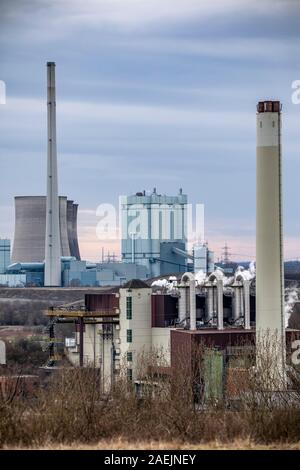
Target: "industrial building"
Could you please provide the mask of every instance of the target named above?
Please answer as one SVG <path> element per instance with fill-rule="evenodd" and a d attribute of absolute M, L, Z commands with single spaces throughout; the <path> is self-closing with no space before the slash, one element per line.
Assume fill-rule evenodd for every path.
<path fill-rule="evenodd" d="M 40 263 L 45 261 L 45 246 L 46 224 L 46 196 L 20 196 L 15 198 L 15 227 L 14 240 L 12 254 L 12 263 Z M 60 233 L 61 255 L 64 257 L 72 256 L 80 260 L 80 256 L 77 233 L 77 215 L 78 205 L 67 199 L 67 197 L 59 196 L 59 219 Z"/>
<path fill-rule="evenodd" d="M 73 350 L 69 350 L 69 357 L 74 364 L 87 365 L 91 363 L 100 369 L 103 361 L 107 363 L 109 357 L 109 370 L 115 367 L 111 361 L 111 357 L 117 362 L 128 353 L 135 360 L 131 360 L 128 375 L 136 376 L 135 366 L 138 355 L 144 351 L 148 352 L 155 348 L 164 350 L 167 359 L 170 364 L 170 331 L 174 328 L 184 329 L 217 331 L 227 329 L 240 329 L 251 330 L 255 319 L 255 300 L 254 291 L 250 289 L 250 279 L 238 272 L 228 287 L 226 279 L 218 269 L 217 271 L 198 280 L 191 272 L 184 273 L 178 281 L 171 279 L 165 287 L 159 287 L 155 281 L 151 286 L 140 280 L 133 280 L 118 288 L 102 288 L 99 294 L 88 294 L 85 301 L 85 305 L 78 305 L 47 312 L 51 317 L 55 317 L 59 321 L 65 317 L 88 319 L 79 348 L 79 335 Z M 113 325 L 108 326 L 110 319 L 113 319 Z M 107 358 L 102 358 L 103 354 L 107 354 Z M 102 324 L 104 320 L 106 327 Z M 113 349 L 117 350 L 112 354 Z"/>
<path fill-rule="evenodd" d="M 9 239 L 1 239 L 0 237 L 0 274 L 4 274 L 5 273 L 7 268 L 11 263 L 11 244 Z"/>
<path fill-rule="evenodd" d="M 122 209 L 123 218 L 130 229 L 134 201 L 148 199 L 149 207 L 139 209 L 138 214 L 144 221 L 149 215 L 152 225 L 158 224 L 158 238 L 153 237 L 148 239 L 135 236 L 128 241 L 122 238 L 122 262 L 92 263 L 81 260 L 77 232 L 77 219 L 78 205 L 62 196 L 59 197 L 59 221 L 61 256 L 61 270 L 60 285 L 64 287 L 75 286 L 91 286 L 114 285 L 119 286 L 133 278 L 145 280 L 153 277 L 184 272 L 188 270 L 195 271 L 202 270 L 206 273 L 214 271 L 214 254 L 208 247 L 206 243 L 198 243 L 194 245 L 192 253 L 187 252 L 185 239 L 186 211 L 187 196 L 182 194 L 176 197 L 162 196 L 154 194 L 150 196 L 127 196 L 131 206 Z M 46 233 L 46 196 L 20 196 L 15 198 L 15 232 L 12 256 L 12 265 L 6 266 L 6 274 L 22 275 L 22 284 L 26 273 L 25 285 L 45 286 L 45 277 L 44 272 Z M 159 250 L 159 256 L 155 255 L 155 250 Z M 166 227 L 169 223 L 169 237 Z M 168 209 L 163 208 L 168 201 Z M 15 281 L 20 285 L 19 280 L 15 277 Z M 151 248 L 152 252 L 144 251 Z M 181 228 L 176 227 L 179 223 Z"/>
<path fill-rule="evenodd" d="M 151 285 L 140 280 L 132 280 L 121 287 L 103 288 L 98 293 L 86 295 L 84 304 L 75 304 L 48 311 L 51 328 L 50 367 L 56 363 L 55 342 L 55 323 L 68 322 L 75 324 L 74 336 L 66 341 L 67 356 L 73 365 L 98 367 L 100 371 L 104 390 L 108 390 L 114 381 L 122 374 L 126 374 L 129 380 L 138 380 L 139 362 L 142 355 L 155 352 L 163 355 L 166 368 L 176 365 L 179 350 L 185 351 L 186 366 L 191 363 L 193 355 L 191 345 L 201 342 L 208 347 L 220 352 L 219 360 L 225 360 L 226 354 L 232 354 L 233 348 L 243 345 L 252 348 L 255 343 L 255 287 L 249 273 L 238 270 L 233 279 L 226 278 L 219 269 L 201 279 L 190 272 L 184 273 L 179 280 L 171 279 L 163 288 L 155 282 Z M 286 330 L 289 344 L 297 332 Z"/>
<path fill-rule="evenodd" d="M 121 248 L 122 256 L 122 261 L 126 263 L 135 263 L 146 266 L 150 278 L 174 272 L 182 272 L 186 271 L 187 261 L 186 251 L 187 231 L 187 195 L 183 194 L 180 188 L 178 196 L 170 196 L 158 194 L 155 187 L 151 194 L 144 192 L 138 192 L 134 195 L 128 196 L 122 196 L 120 199 L 121 208 L 122 244 Z"/>
<path fill-rule="evenodd" d="M 113 262 L 95 263 L 79 260 L 74 257 L 61 257 L 61 287 L 86 287 L 115 286 L 120 286 L 132 278 L 147 279 L 147 274 L 146 267 L 130 263 Z M 45 263 L 35 263 L 13 263 L 7 269 L 3 279 L 3 284 L 12 287 L 22 286 L 31 287 L 44 287 L 44 279 Z"/>
<path fill-rule="evenodd" d="M 134 278 L 143 279 L 147 279 L 147 272 L 146 267 L 135 263 L 110 262 L 96 263 L 91 263 L 84 261 L 78 261 L 74 259 L 67 259 L 63 262 L 62 283 L 63 287 L 88 286 L 103 286 L 107 285 L 112 286 L 120 286 L 129 280 Z"/>
<path fill-rule="evenodd" d="M 6 267 L 6 275 L 12 275 L 7 285 L 44 286 L 84 286 L 121 285 L 133 278 L 147 279 L 157 276 L 181 272 L 194 268 L 193 264 L 194 256 L 186 252 L 187 228 L 187 197 L 180 188 L 178 196 L 158 195 L 155 188 L 151 194 L 144 192 L 121 197 L 122 263 L 92 263 L 81 261 L 77 233 L 77 218 L 78 204 L 58 194 L 57 150 L 56 133 L 56 99 L 55 62 L 47 62 L 47 69 L 47 196 L 15 196 L 15 230 L 11 264 Z M 205 247 L 195 247 L 197 266 L 206 272 L 213 269 L 212 253 Z"/>
<path fill-rule="evenodd" d="M 19 274 L 8 273 L 10 274 L 0 274 L 0 286 L 3 287 L 25 287 L 27 284 L 27 278 L 26 274 L 22 274 L 18 273 Z"/>
<path fill-rule="evenodd" d="M 172 241 L 152 240 L 160 250 L 159 258 L 150 257 L 148 253 L 140 254 L 149 241 L 136 238 L 130 240 L 130 246 L 134 250 L 122 258 L 122 262 L 111 262 L 93 263 L 81 260 L 77 234 L 77 215 L 78 205 L 64 197 L 59 196 L 59 216 L 61 259 L 61 271 L 60 286 L 66 287 L 115 285 L 119 286 L 134 278 L 145 280 L 152 278 L 151 273 L 158 271 L 157 277 L 184 272 L 187 270 L 196 271 L 202 270 L 205 274 L 214 271 L 214 253 L 208 249 L 207 243 L 198 243 L 194 245 L 192 253 L 187 252 L 185 241 Z M 24 275 L 26 275 L 24 286 L 43 286 L 45 282 L 44 270 L 45 248 L 46 196 L 26 196 L 15 198 L 15 210 L 16 214 L 15 237 L 12 258 L 12 264 L 6 267 L 6 275 L 22 275 L 22 281 L 14 277 L 15 282 L 19 285 L 24 282 Z M 170 233 L 174 234 L 174 219 L 171 208 L 168 214 L 172 223 Z M 122 247 L 127 246 L 122 238 Z M 180 210 L 185 212 L 184 203 Z M 161 215 L 157 218 L 162 223 Z"/>
<path fill-rule="evenodd" d="M 9 266 L 6 271 L 6 278 L 8 287 L 44 287 L 44 262 L 35 263 L 14 263 Z"/>
<path fill-rule="evenodd" d="M 264 382 L 264 387 L 270 391 L 286 389 L 286 351 L 295 339 L 300 340 L 300 330 L 287 329 L 284 308 L 284 282 L 282 248 L 281 147 L 281 106 L 279 102 L 267 101 L 258 103 L 257 112 L 257 275 L 253 264 L 247 269 L 240 266 L 229 276 L 219 267 L 213 269 L 213 262 L 205 245 L 194 246 L 193 255 L 186 253 L 185 240 L 181 231 L 181 239 L 176 235 L 184 227 L 186 198 L 181 191 L 177 199 L 155 194 L 139 193 L 122 199 L 122 257 L 125 263 L 136 262 L 145 266 L 151 274 L 158 277 L 151 284 L 135 279 L 118 288 L 107 288 L 96 294 L 87 294 L 83 305 L 76 305 L 49 310 L 47 314 L 50 318 L 50 350 L 49 367 L 56 363 L 55 324 L 61 322 L 74 322 L 76 326 L 75 336 L 66 340 L 67 354 L 73 365 L 98 367 L 101 374 L 103 390 L 108 391 L 119 376 L 125 373 L 128 379 L 140 385 L 139 359 L 143 354 L 162 352 L 165 359 L 164 371 L 178 368 L 180 361 L 185 369 L 193 370 L 196 349 L 200 344 L 204 351 L 201 358 L 206 364 L 204 383 L 204 394 L 211 396 L 208 385 L 213 382 L 213 395 L 217 398 L 222 396 L 225 374 L 228 387 L 233 373 L 242 377 L 250 366 L 254 368 L 260 365 L 258 352 L 262 334 L 279 333 L 270 365 L 271 378 L 279 370 L 275 382 Z M 159 278 L 160 262 L 169 262 L 175 254 L 192 260 L 193 267 L 203 268 L 194 272 L 186 271 L 178 276 Z M 230 365 L 237 350 L 248 351 L 252 358 L 251 364 L 240 364 L 234 373 Z M 168 244 L 169 256 L 161 256 L 164 244 Z M 195 385 L 195 398 L 203 384 L 200 380 Z"/>
<path fill-rule="evenodd" d="M 22 287 L 24 279 L 26 283 L 26 276 L 10 276 L 7 272 L 8 267 L 11 263 L 11 244 L 9 239 L 0 239 L 0 286 L 7 286 L 12 287 L 17 285 Z"/>
<path fill-rule="evenodd" d="M 92 366 L 100 369 L 103 389 L 108 390 L 124 370 L 129 381 L 138 380 L 139 356 L 157 351 L 163 352 L 167 368 L 177 367 L 179 355 L 183 350 L 186 367 L 192 367 L 194 346 L 201 343 L 217 351 L 215 367 L 223 373 L 223 363 L 241 343 L 250 349 L 258 345 L 261 333 L 270 332 L 280 334 L 273 361 L 274 369 L 279 365 L 282 379 L 286 368 L 286 346 L 295 338 L 300 338 L 300 332 L 286 329 L 284 309 L 284 279 L 283 264 L 281 118 L 281 105 L 279 101 L 260 101 L 257 106 L 256 263 L 256 272 L 227 262 L 216 267 L 213 254 L 204 241 L 194 244 L 192 254 L 187 251 L 188 220 L 187 197 L 180 188 L 177 196 L 158 194 L 155 187 L 151 193 L 144 191 L 121 197 L 121 247 L 122 263 L 91 263 L 81 261 L 77 236 L 77 204 L 58 194 L 57 154 L 56 143 L 55 64 L 49 61 L 47 69 L 48 146 L 47 161 L 47 196 L 23 196 L 15 198 L 15 234 L 11 265 L 8 256 L 10 249 L 7 240 L 0 240 L 0 283 L 11 285 L 64 286 L 69 287 L 90 286 L 99 287 L 99 293 L 85 295 L 85 302 L 49 309 L 49 366 L 53 367 L 57 362 L 55 328 L 56 323 L 73 323 L 75 327 L 74 336 L 66 339 L 67 356 L 74 366 Z M 276 387 L 280 387 L 282 382 L 277 380 Z"/>

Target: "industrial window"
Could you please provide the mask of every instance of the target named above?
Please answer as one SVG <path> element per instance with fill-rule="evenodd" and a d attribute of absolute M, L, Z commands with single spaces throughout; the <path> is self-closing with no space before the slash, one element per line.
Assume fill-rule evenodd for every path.
<path fill-rule="evenodd" d="M 131 352 L 127 352 L 127 360 L 128 362 L 132 362 L 133 360 L 133 353 Z"/>
<path fill-rule="evenodd" d="M 132 381 L 132 369 L 128 368 L 127 371 L 127 379 L 130 381 Z"/>
<path fill-rule="evenodd" d="M 126 300 L 126 316 L 127 320 L 131 320 L 132 318 L 132 297 L 127 297 Z"/>
<path fill-rule="evenodd" d="M 133 330 L 129 329 L 127 331 L 127 342 L 130 343 L 132 342 L 132 331 Z"/>

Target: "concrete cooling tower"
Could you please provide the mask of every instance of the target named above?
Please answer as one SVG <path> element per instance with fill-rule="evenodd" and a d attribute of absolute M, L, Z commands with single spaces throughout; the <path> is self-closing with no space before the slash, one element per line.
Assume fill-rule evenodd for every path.
<path fill-rule="evenodd" d="M 71 255 L 76 257 L 76 259 L 80 260 L 80 254 L 78 241 L 77 228 L 77 220 L 78 204 L 74 204 L 74 202 L 72 201 L 67 201 L 67 226 L 68 240 L 70 249 L 70 253 L 71 253 L 73 254 Z"/>
<path fill-rule="evenodd" d="M 46 211 L 46 196 L 21 196 L 15 198 L 15 231 L 13 248 L 12 253 L 12 262 L 43 262 L 45 258 Z M 59 211 L 60 233 L 61 252 L 62 256 L 73 256 L 80 260 L 80 255 L 77 234 L 77 213 L 78 205 L 66 199 L 67 197 L 60 196 L 59 201 Z"/>

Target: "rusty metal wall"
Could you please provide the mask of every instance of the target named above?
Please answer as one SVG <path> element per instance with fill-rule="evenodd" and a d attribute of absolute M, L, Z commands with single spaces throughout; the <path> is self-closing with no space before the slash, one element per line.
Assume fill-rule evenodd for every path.
<path fill-rule="evenodd" d="M 116 308 L 119 308 L 119 299 L 115 294 L 111 293 L 104 293 L 102 294 L 86 294 L 85 297 L 85 304 L 87 311 L 113 310 Z"/>

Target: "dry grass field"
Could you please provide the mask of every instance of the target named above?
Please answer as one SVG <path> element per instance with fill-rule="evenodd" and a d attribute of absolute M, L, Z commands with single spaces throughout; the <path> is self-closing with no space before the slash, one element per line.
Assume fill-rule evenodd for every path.
<path fill-rule="evenodd" d="M 256 375 L 249 375 L 246 392 L 240 391 L 239 402 L 212 399 L 201 402 L 205 397 L 195 385 L 202 376 L 201 361 L 196 362 L 198 368 L 188 370 L 183 356 L 178 359 L 176 372 L 160 379 L 160 389 L 146 388 L 141 396 L 136 393 L 124 370 L 108 394 L 102 392 L 100 371 L 94 368 L 63 368 L 41 380 L 36 388 L 24 387 L 19 376 L 5 377 L 5 386 L 0 394 L 0 449 L 9 449 L 140 450 L 202 450 L 300 449 L 300 409 L 299 405 L 300 387 L 300 374 L 295 370 L 292 394 L 283 388 L 274 395 L 264 388 L 260 379 L 267 368 L 257 369 Z M 146 357 L 140 360 L 139 375 L 147 378 L 147 383 L 157 383 L 156 368 L 157 357 Z"/>
<path fill-rule="evenodd" d="M 76 442 L 71 445 L 64 445 L 57 443 L 48 443 L 47 445 L 26 447 L 4 447 L 3 450 L 79 450 L 300 450 L 300 442 L 291 444 L 285 443 L 277 443 L 265 445 L 256 444 L 248 440 L 235 440 L 231 443 L 224 443 L 216 441 L 203 444 L 183 444 L 178 441 L 164 441 L 158 442 L 154 441 L 140 442 L 135 443 L 126 441 L 122 439 L 113 439 L 111 440 L 103 440 L 91 445 L 85 445 L 79 442 Z"/>

